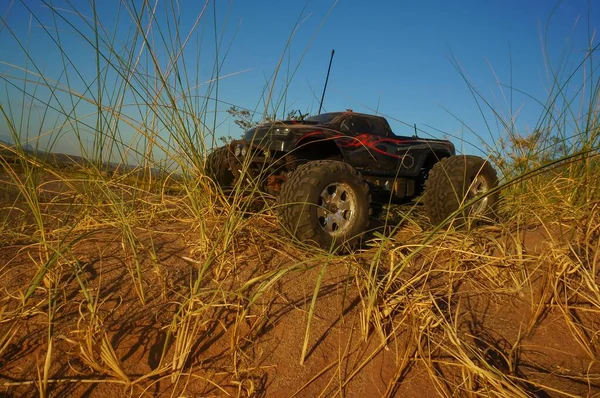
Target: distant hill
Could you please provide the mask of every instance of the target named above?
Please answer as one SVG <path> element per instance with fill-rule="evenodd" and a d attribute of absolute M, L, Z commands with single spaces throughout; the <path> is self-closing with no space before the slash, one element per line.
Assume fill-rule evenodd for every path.
<path fill-rule="evenodd" d="M 96 165 L 91 161 L 80 156 L 60 153 L 47 152 L 35 149 L 32 145 L 27 144 L 21 147 L 25 155 L 34 158 L 39 161 L 58 168 L 72 169 L 72 170 L 84 167 L 90 167 L 95 166 L 108 173 L 118 173 L 143 172 L 138 166 L 127 164 L 111 162 L 106 162 L 100 165 Z M 15 145 L 9 142 L 4 139 L 0 138 L 0 157 L 10 163 L 16 163 L 19 158 L 15 152 Z M 151 168 L 150 172 L 153 176 L 157 177 L 165 173 L 157 168 Z M 170 175 L 177 179 L 180 175 Z"/>
<path fill-rule="evenodd" d="M 4 135 L 0 135 L 0 147 L 2 146 L 11 147 L 15 147 L 15 144 L 13 144 L 12 140 Z M 27 152 L 33 152 L 36 150 L 35 149 L 32 145 L 28 144 L 24 144 L 26 145 L 22 145 L 23 150 Z"/>

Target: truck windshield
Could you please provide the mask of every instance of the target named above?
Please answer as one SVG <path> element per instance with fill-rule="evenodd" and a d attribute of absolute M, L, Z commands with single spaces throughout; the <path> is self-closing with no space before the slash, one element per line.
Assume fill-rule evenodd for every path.
<path fill-rule="evenodd" d="M 342 113 L 340 112 L 335 112 L 333 113 L 328 113 L 317 115 L 307 117 L 304 121 L 315 123 L 322 124 L 330 123 L 332 121 Z"/>

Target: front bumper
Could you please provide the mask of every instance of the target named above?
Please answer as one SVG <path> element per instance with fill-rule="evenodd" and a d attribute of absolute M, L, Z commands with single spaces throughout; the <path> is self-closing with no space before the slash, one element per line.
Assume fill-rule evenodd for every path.
<path fill-rule="evenodd" d="M 228 160 L 230 169 L 235 176 L 238 177 L 245 173 L 257 178 L 260 174 L 271 174 L 277 170 L 281 170 L 281 167 L 286 165 L 285 153 L 286 155 L 288 143 L 284 141 L 274 141 L 259 144 L 255 143 L 250 144 L 244 140 L 237 140 L 230 143 Z"/>

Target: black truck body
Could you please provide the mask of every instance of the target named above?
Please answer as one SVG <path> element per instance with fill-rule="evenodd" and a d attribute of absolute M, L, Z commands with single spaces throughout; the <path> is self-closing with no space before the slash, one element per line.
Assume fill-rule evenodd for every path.
<path fill-rule="evenodd" d="M 287 174 L 293 171 L 297 165 L 309 161 L 326 159 L 343 161 L 359 171 L 373 191 L 390 191 L 398 198 L 411 198 L 421 193 L 428 170 L 441 159 L 455 155 L 455 146 L 448 140 L 424 139 L 413 136 L 401 136 L 394 134 L 385 118 L 380 116 L 346 111 L 321 114 L 301 120 L 278 121 L 257 126 L 246 131 L 242 139 L 234 141 L 230 144 L 229 161 L 232 172 L 236 175 L 243 169 L 256 175 L 260 173 L 268 176 L 265 180 L 265 189 L 276 193 Z"/>
<path fill-rule="evenodd" d="M 303 119 L 269 122 L 247 130 L 243 137 L 213 151 L 207 158 L 206 173 L 226 192 L 247 192 L 253 195 L 258 190 L 272 194 L 276 199 L 276 209 L 282 228 L 301 242 L 311 243 L 328 250 L 343 247 L 359 247 L 375 209 L 383 209 L 387 203 L 417 199 L 423 204 L 429 219 L 435 224 L 451 223 L 456 226 L 469 226 L 494 219 L 499 195 L 497 173 L 487 160 L 474 155 L 456 155 L 454 146 L 451 141 L 396 135 L 391 129 L 386 119 L 380 116 L 346 111 L 320 114 Z"/>

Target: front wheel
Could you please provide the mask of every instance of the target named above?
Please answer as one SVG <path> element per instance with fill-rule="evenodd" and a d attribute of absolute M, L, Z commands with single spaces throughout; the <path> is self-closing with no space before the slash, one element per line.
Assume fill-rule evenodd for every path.
<path fill-rule="evenodd" d="M 494 190 L 498 184 L 498 180 L 496 172 L 489 162 L 477 156 L 464 155 L 462 156 L 452 156 L 441 160 L 432 167 L 426 180 L 423 201 L 428 215 L 433 224 L 439 224 L 446 220 L 449 216 L 458 211 L 456 222 L 456 226 L 466 226 L 478 221 L 488 221 L 495 216 L 495 208 L 499 198 L 499 192 Z M 470 202 L 477 198 L 478 200 L 467 206 Z"/>
<path fill-rule="evenodd" d="M 369 223 L 370 194 L 368 186 L 359 173 L 349 165 L 338 161 L 323 160 L 309 162 L 298 167 L 283 185 L 278 199 L 280 220 L 282 227 L 302 242 L 312 243 L 326 250 L 338 248 L 343 245 L 356 246 Z"/>
<path fill-rule="evenodd" d="M 209 154 L 206 161 L 206 173 L 224 192 L 232 189 L 235 179 L 235 178 L 229 167 L 228 157 L 229 155 L 229 148 L 226 146 L 216 148 L 216 149 Z"/>

